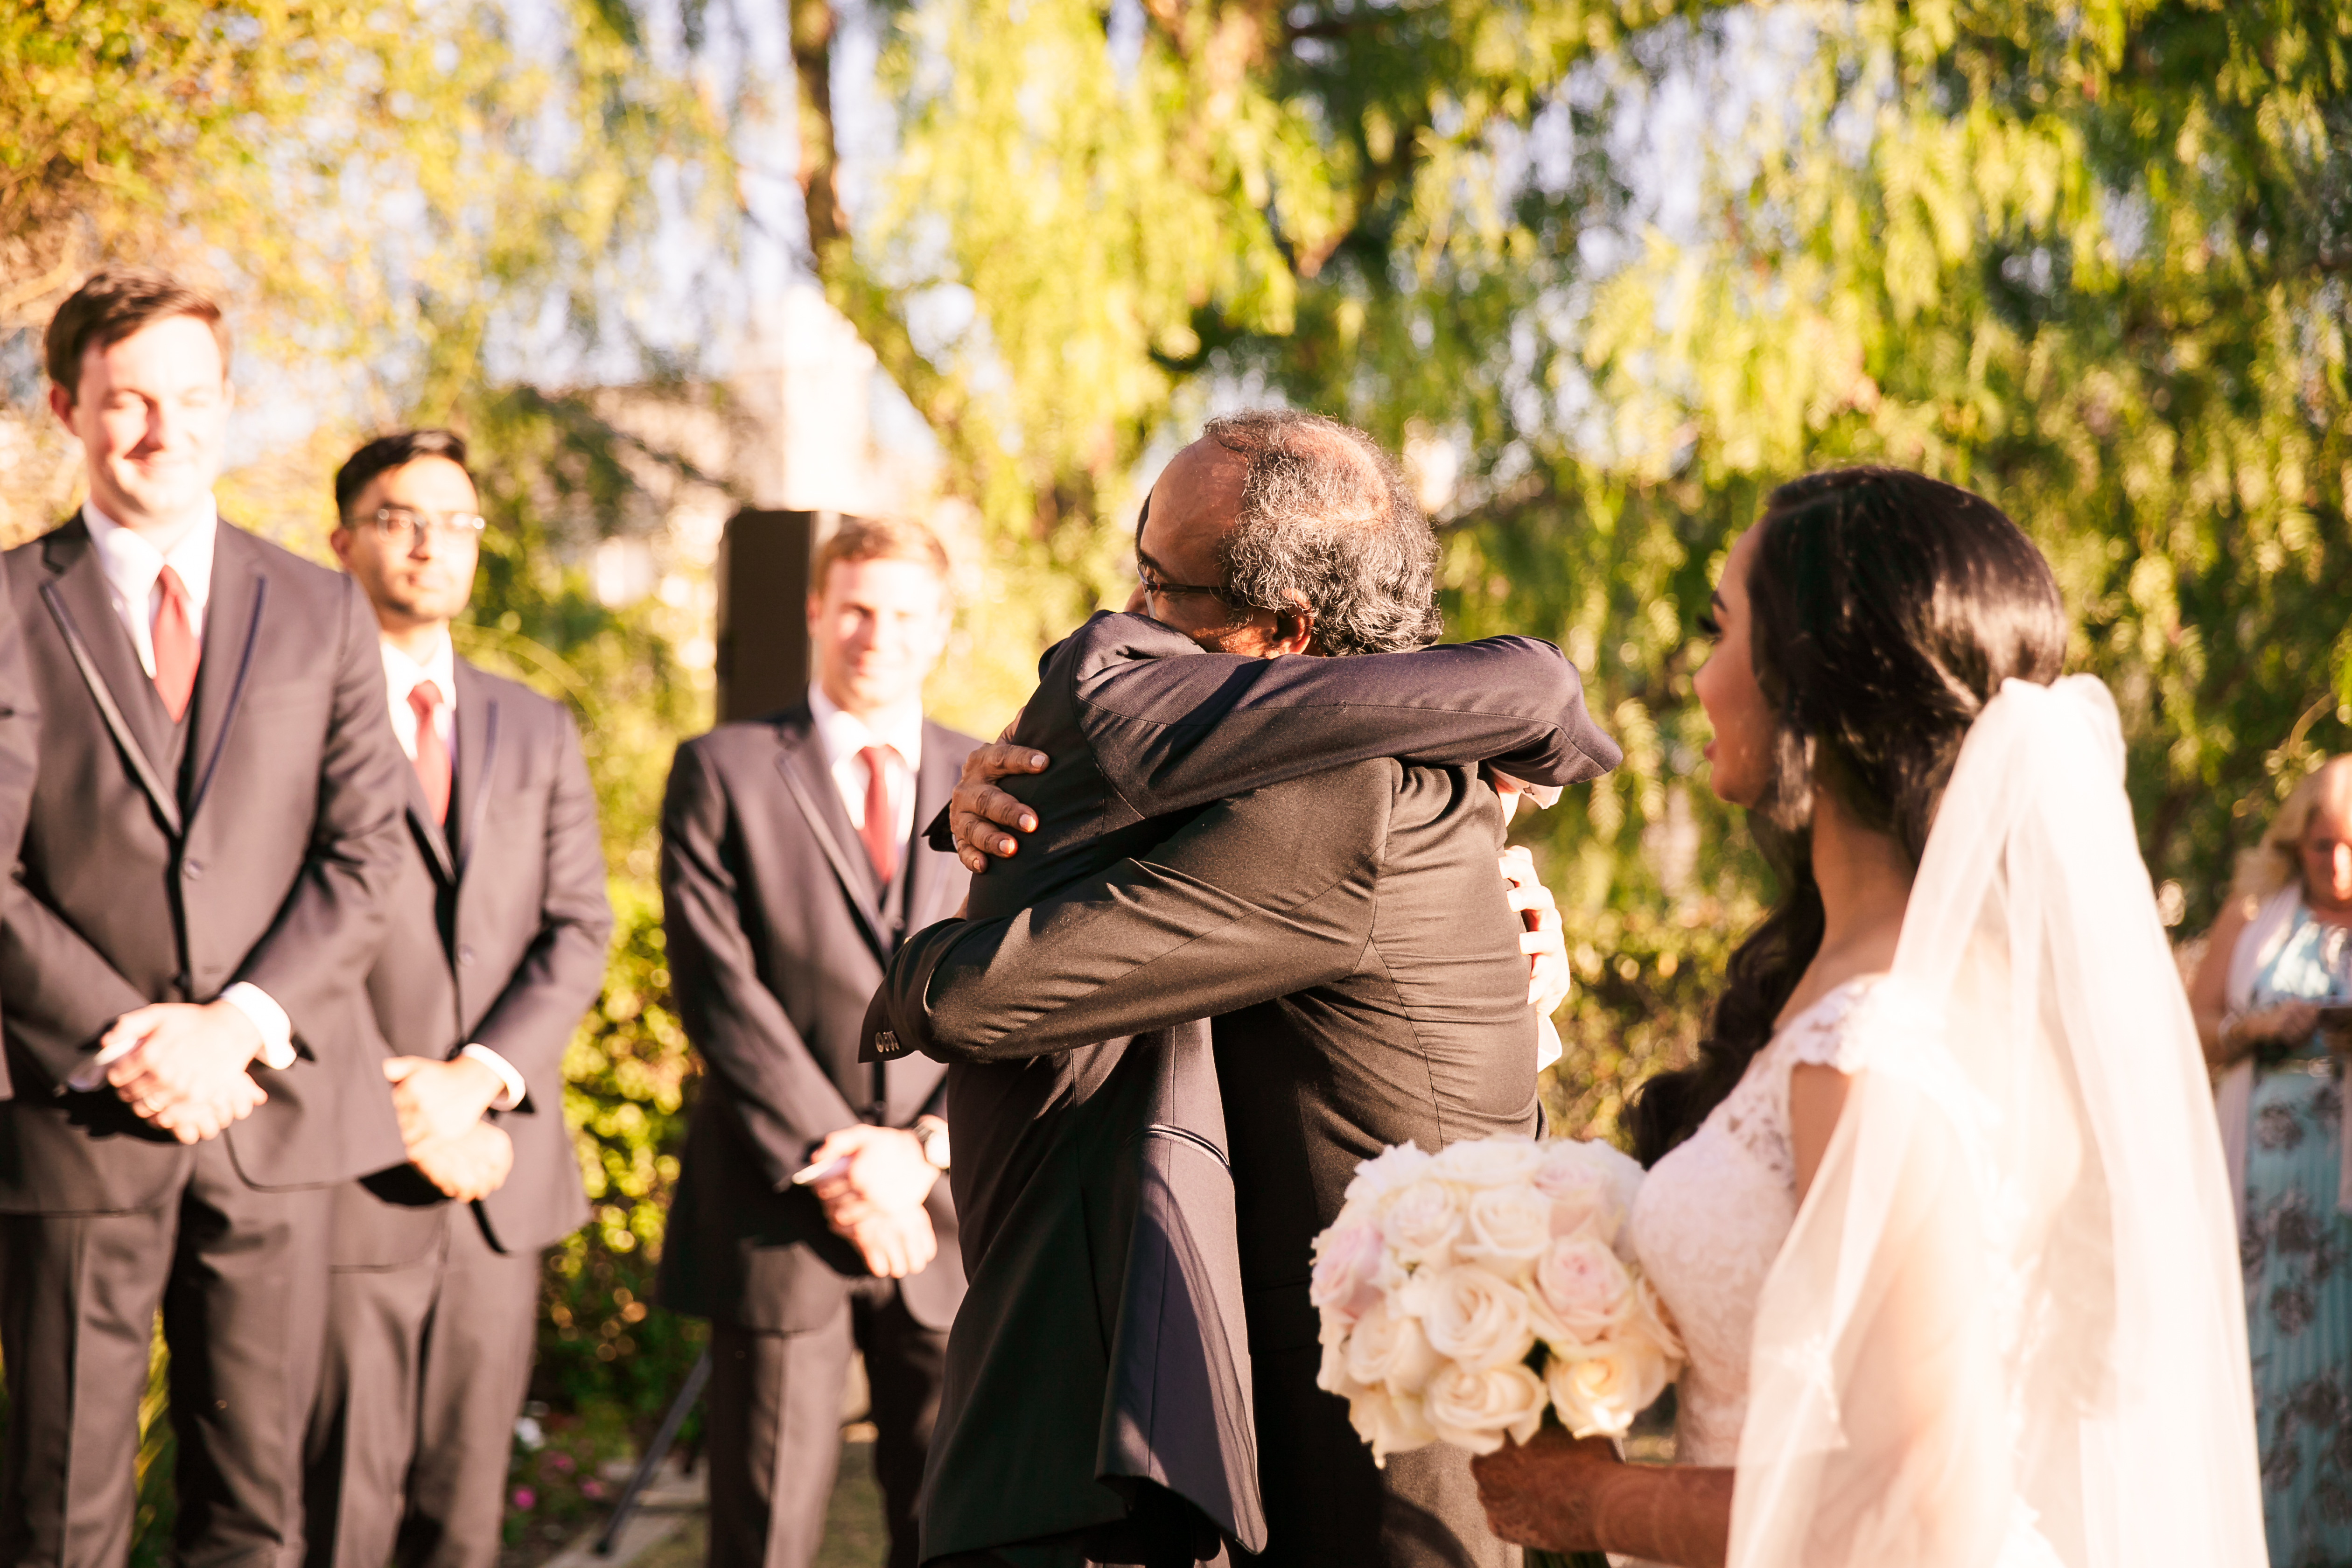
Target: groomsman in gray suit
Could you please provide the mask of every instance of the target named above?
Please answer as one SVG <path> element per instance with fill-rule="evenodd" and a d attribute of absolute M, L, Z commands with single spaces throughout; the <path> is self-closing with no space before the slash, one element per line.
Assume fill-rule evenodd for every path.
<path fill-rule="evenodd" d="M 158 1307 L 171 1351 L 171 1413 L 177 1438 L 177 1561 L 190 1565 L 285 1563 L 300 1555 L 300 1442 L 320 1352 L 332 1186 L 400 1157 L 400 1132 L 365 1033 L 362 985 L 398 862 L 404 761 L 386 719 L 375 623 L 355 585 L 220 520 L 211 495 L 229 406 L 226 335 L 214 302 L 156 272 L 127 268 L 95 274 L 60 308 L 46 336 L 50 408 L 82 443 L 89 499 L 76 517 L 8 555 L 5 571 L 39 721 L 37 775 L 13 877 L 0 879 L 0 979 L 11 1099 L 0 1104 L 0 1356 L 5 1356 L 9 1415 L 0 1457 L 0 1562 L 121 1568 L 131 1543 L 139 1417 Z"/>
<path fill-rule="evenodd" d="M 425 429 L 386 436 L 362 447 L 337 473 L 334 552 L 371 601 L 383 635 L 378 697 L 411 763 L 402 777 L 405 833 L 383 945 L 366 982 L 382 1073 L 397 1114 L 407 1158 L 336 1188 L 326 1352 L 307 1449 L 308 1563 L 314 1568 L 489 1568 L 497 1560 L 511 1434 L 531 1363 L 541 1252 L 587 1217 L 578 1161 L 562 1116 L 562 1055 L 603 982 L 611 921 L 595 805 L 572 716 L 562 706 L 457 658 L 448 625 L 469 599 L 484 522 L 459 437 Z"/>
<path fill-rule="evenodd" d="M 974 741 L 924 717 L 920 691 L 947 637 L 946 555 L 919 525 L 851 519 L 817 552 L 808 612 L 817 673 L 804 702 L 753 721 L 725 724 L 679 748 L 665 800 L 662 874 L 668 955 L 682 1019 L 708 1070 L 698 1091 L 660 1271 L 663 1305 L 711 1320 L 715 1374 L 708 1399 L 711 1568 L 804 1568 L 814 1555 L 838 1456 L 841 1396 L 853 1349 L 863 1352 L 878 1433 L 874 1458 L 891 1538 L 890 1568 L 915 1568 L 915 1503 L 938 1407 L 946 1337 L 965 1287 L 949 1187 L 941 1065 L 923 1058 L 873 1065 L 858 1061 L 865 1006 L 906 934 L 948 916 L 964 897 L 969 876 L 953 855 L 930 848 L 914 832 L 942 808 Z"/>

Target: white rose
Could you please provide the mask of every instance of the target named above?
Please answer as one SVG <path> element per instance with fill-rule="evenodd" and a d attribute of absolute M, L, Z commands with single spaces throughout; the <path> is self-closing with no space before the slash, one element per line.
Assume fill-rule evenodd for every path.
<path fill-rule="evenodd" d="M 1453 1143 L 1433 1158 L 1433 1173 L 1475 1189 L 1518 1184 L 1530 1179 L 1541 1163 L 1541 1150 L 1531 1138 L 1500 1135 Z"/>
<path fill-rule="evenodd" d="M 1465 1229 L 1454 1248 L 1461 1258 L 1484 1264 L 1489 1269 L 1509 1279 L 1523 1279 L 1549 1245 L 1552 1235 L 1552 1204 L 1529 1185 L 1517 1184 L 1475 1191 L 1467 1204 Z"/>
<path fill-rule="evenodd" d="M 1345 1337 L 1323 1339 L 1317 1379 L 1318 1388 L 1347 1399 L 1351 1399 L 1363 1391 L 1348 1372 Z"/>
<path fill-rule="evenodd" d="M 1554 1201 L 1554 1234 L 1567 1234 L 1588 1226 L 1624 1255 L 1623 1224 L 1643 1175 L 1641 1165 L 1610 1145 L 1594 1141 L 1555 1141 L 1542 1145 L 1543 1158 L 1532 1181 L 1537 1189 Z"/>
<path fill-rule="evenodd" d="M 1378 1300 L 1358 1320 L 1345 1344 L 1345 1363 L 1348 1375 L 1356 1384 L 1381 1386 L 1393 1394 L 1419 1394 L 1441 1360 L 1414 1318 L 1392 1313 L 1386 1303 Z"/>
<path fill-rule="evenodd" d="M 1476 1370 L 1450 1365 L 1433 1376 L 1423 1397 L 1423 1414 L 1438 1438 L 1478 1455 L 1498 1450 L 1507 1432 L 1515 1442 L 1527 1443 L 1540 1427 L 1549 1398 L 1544 1382 L 1524 1364 L 1514 1363 Z"/>
<path fill-rule="evenodd" d="M 1317 1238 L 1309 1299 L 1324 1316 L 1326 1323 L 1350 1324 L 1381 1298 L 1382 1276 L 1388 1262 L 1386 1244 L 1376 1224 L 1365 1223 L 1343 1226 L 1336 1225 Z"/>
<path fill-rule="evenodd" d="M 1419 1305 L 1423 1332 L 1438 1352 L 1468 1368 L 1482 1369 L 1524 1361 L 1535 1340 L 1527 1298 L 1517 1286 L 1477 1266 L 1461 1266 L 1447 1269 L 1421 1284 Z"/>
<path fill-rule="evenodd" d="M 1376 1466 L 1383 1467 L 1389 1454 L 1423 1447 L 1438 1438 L 1425 1415 L 1423 1399 L 1410 1395 L 1393 1395 L 1376 1389 L 1358 1393 L 1349 1399 L 1349 1419 L 1360 1438 L 1370 1447 Z"/>
<path fill-rule="evenodd" d="M 1628 1335 L 1611 1342 L 1601 1352 L 1579 1357 L 1555 1355 L 1547 1363 L 1544 1379 L 1553 1408 L 1572 1436 L 1580 1438 L 1596 1435 L 1622 1437 L 1640 1412 L 1654 1401 L 1671 1380 L 1671 1366 L 1658 1348 L 1639 1335 Z"/>
<path fill-rule="evenodd" d="M 1390 1147 L 1375 1158 L 1360 1163 L 1343 1197 L 1349 1203 L 1380 1199 L 1423 1174 L 1433 1158 L 1409 1141 L 1402 1145 Z"/>
<path fill-rule="evenodd" d="M 1398 1261 L 1442 1267 L 1452 1260 L 1453 1245 L 1464 1222 L 1464 1205 L 1460 1190 L 1443 1181 L 1420 1179 L 1390 1194 L 1382 1221 L 1384 1237 Z"/>
<path fill-rule="evenodd" d="M 1637 1274 L 1635 1278 L 1634 1311 L 1628 1330 L 1643 1334 L 1654 1342 L 1669 1362 L 1678 1365 L 1687 1360 L 1687 1353 L 1680 1337 L 1678 1326 L 1661 1295 L 1645 1277 Z"/>
<path fill-rule="evenodd" d="M 1565 1336 L 1565 1343 L 1547 1333 L 1555 1349 L 1570 1350 L 1593 1344 L 1626 1321 L 1636 1308 L 1633 1278 L 1604 1241 L 1588 1233 L 1563 1237 L 1550 1244 L 1535 1264 L 1530 1289 L 1542 1310 L 1543 1327 Z"/>

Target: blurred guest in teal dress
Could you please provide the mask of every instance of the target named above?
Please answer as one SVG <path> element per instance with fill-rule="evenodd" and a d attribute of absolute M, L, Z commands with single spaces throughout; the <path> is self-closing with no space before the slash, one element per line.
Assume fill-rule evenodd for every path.
<path fill-rule="evenodd" d="M 2237 1198 L 2272 1568 L 2352 1568 L 2352 1178 L 2345 1155 L 2344 1055 L 2352 1046 L 2352 756 L 2331 761 L 2294 791 L 2258 847 L 2242 858 L 2231 895 L 2193 983 L 2192 999 L 2210 1062 L 2222 1072 L 2216 1102 Z"/>

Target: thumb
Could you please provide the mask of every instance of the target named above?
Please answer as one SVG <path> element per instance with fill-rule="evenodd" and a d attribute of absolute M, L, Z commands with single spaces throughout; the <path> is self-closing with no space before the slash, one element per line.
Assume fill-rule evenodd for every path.
<path fill-rule="evenodd" d="M 405 1056 L 388 1058 L 383 1064 L 385 1077 L 391 1082 L 397 1084 L 413 1075 L 423 1063 L 423 1058 Z"/>

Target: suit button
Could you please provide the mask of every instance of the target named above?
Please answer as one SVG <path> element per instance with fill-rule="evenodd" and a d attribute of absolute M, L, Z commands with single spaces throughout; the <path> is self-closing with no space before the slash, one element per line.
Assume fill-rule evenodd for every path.
<path fill-rule="evenodd" d="M 201 880 L 205 872 L 205 868 L 202 862 L 193 859 L 184 861 L 183 871 L 184 877 L 190 881 Z"/>
<path fill-rule="evenodd" d="M 462 964 L 471 965 L 475 960 L 474 950 L 468 945 L 461 944 L 457 952 L 458 962 Z"/>

